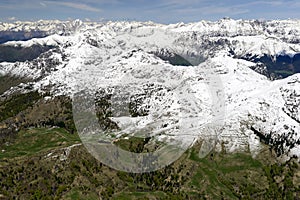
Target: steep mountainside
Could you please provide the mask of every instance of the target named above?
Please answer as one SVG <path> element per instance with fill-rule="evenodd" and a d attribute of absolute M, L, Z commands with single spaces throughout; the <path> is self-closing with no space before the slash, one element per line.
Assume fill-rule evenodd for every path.
<path fill-rule="evenodd" d="M 130 93 L 128 103 L 135 106 L 134 114 L 130 113 L 125 117 L 115 113 L 108 118 L 120 128 L 128 131 L 131 126 L 128 120 L 134 122 L 140 130 L 151 126 L 150 136 L 161 142 L 178 141 L 177 145 L 189 146 L 199 139 L 212 144 L 205 152 L 213 148 L 230 152 L 250 150 L 254 156 L 258 153 L 262 145 L 260 140 L 272 147 L 278 156 L 284 160 L 294 156 L 300 158 L 300 109 L 300 75 L 295 73 L 299 72 L 300 34 L 300 20 L 276 21 L 250 21 L 223 19 L 216 22 L 201 21 L 197 23 L 164 25 L 150 22 L 126 22 L 84 23 L 78 20 L 73 22 L 43 21 L 29 23 L 1 24 L 0 31 L 44 31 L 49 36 L 22 41 L 11 41 L 4 43 L 2 47 L 17 48 L 31 48 L 37 45 L 45 47 L 52 46 L 49 51 L 43 52 L 36 58 L 29 57 L 23 62 L 8 62 L 0 62 L 0 74 L 25 77 L 33 81 L 8 89 L 1 97 L 8 96 L 15 93 L 36 90 L 42 93 L 49 93 L 53 96 L 66 95 L 74 99 L 77 92 L 84 90 L 93 94 L 103 90 L 109 95 L 109 91 L 126 91 Z M 115 137 L 124 137 L 120 131 Z M 117 138 L 106 138 L 111 141 Z"/>

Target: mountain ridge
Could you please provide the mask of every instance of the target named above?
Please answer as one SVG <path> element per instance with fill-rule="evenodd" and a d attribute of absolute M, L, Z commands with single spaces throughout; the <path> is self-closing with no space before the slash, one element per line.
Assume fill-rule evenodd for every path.
<path fill-rule="evenodd" d="M 265 55 L 273 58 L 279 55 L 297 55 L 300 51 L 300 46 L 297 42 L 300 36 L 300 20 L 270 21 L 224 19 L 216 22 L 201 22 L 185 24 L 181 23 L 168 25 L 158 24 L 151 22 L 117 22 L 97 23 L 76 21 L 64 24 L 63 22 L 45 22 L 44 26 L 36 25 L 44 22 L 38 22 L 31 24 L 2 25 L 2 30 L 25 30 L 37 27 L 49 31 L 49 36 L 25 41 L 12 41 L 4 43 L 5 46 L 14 46 L 29 47 L 33 45 L 51 45 L 55 47 L 32 61 L 11 63 L 5 62 L 0 63 L 0 73 L 4 75 L 9 74 L 22 77 L 29 77 L 35 81 L 30 83 L 33 89 L 43 93 L 48 92 L 55 96 L 66 95 L 73 98 L 76 93 L 83 89 L 94 92 L 101 88 L 114 87 L 127 83 L 130 89 L 130 81 L 140 87 L 149 82 L 157 84 L 162 84 L 168 89 L 165 98 L 176 98 L 174 89 L 177 84 L 181 85 L 183 91 L 187 92 L 187 97 L 181 97 L 182 117 L 188 122 L 182 127 L 185 135 L 191 138 L 200 138 L 204 140 L 209 136 L 216 137 L 216 149 L 225 146 L 226 151 L 238 151 L 249 148 L 254 156 L 260 149 L 259 135 L 263 135 L 266 143 L 275 149 L 278 156 L 285 160 L 295 156 L 300 157 L 300 129 L 299 118 L 300 112 L 298 108 L 300 100 L 299 74 L 295 74 L 284 79 L 273 81 L 251 69 L 261 67 L 258 63 L 241 58 L 250 54 L 259 58 Z M 171 52 L 163 55 L 179 55 L 194 66 L 176 66 L 166 59 L 161 59 L 152 53 L 152 52 Z M 158 112 L 154 108 L 155 102 L 153 98 L 159 98 L 155 91 L 152 97 L 145 97 L 144 102 L 148 102 L 152 114 Z M 2 96 L 8 95 L 16 91 L 22 91 L 26 84 L 7 90 Z M 151 114 L 140 119 L 139 124 L 150 122 Z M 220 124 L 222 129 L 208 126 L 211 120 Z M 169 136 L 167 134 L 156 138 L 161 139 Z M 168 102 L 171 108 L 176 104 Z M 47 27 L 51 23 L 55 25 Z"/>

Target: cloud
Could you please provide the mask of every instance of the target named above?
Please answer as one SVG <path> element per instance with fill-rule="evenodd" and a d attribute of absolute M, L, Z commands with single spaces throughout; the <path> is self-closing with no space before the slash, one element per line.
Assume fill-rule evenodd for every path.
<path fill-rule="evenodd" d="M 7 20 L 12 21 L 18 20 L 17 19 L 17 18 L 13 16 L 12 17 L 8 17 Z"/>
<path fill-rule="evenodd" d="M 122 0 L 84 0 L 85 3 L 89 3 L 100 4 L 117 4 L 122 3 Z"/>
<path fill-rule="evenodd" d="M 194 5 L 201 4 L 205 2 L 208 2 L 208 0 L 184 0 L 186 1 L 178 0 L 162 0 L 162 4 L 169 5 L 167 4 L 180 5 Z"/>
<path fill-rule="evenodd" d="M 180 8 L 185 7 L 185 8 L 189 6 L 197 6 L 202 4 L 208 1 L 209 0 L 184 0 L 186 1 L 178 0 L 163 0 L 159 3 L 150 8 L 151 10 L 154 9 L 167 9 Z"/>
<path fill-rule="evenodd" d="M 100 12 L 101 10 L 102 9 L 95 8 L 83 3 L 79 3 L 67 2 L 59 1 L 61 2 L 55 1 L 44 1 L 45 4 L 52 4 L 59 5 L 63 6 L 77 9 L 87 11 L 96 12 Z"/>
<path fill-rule="evenodd" d="M 235 5 L 235 7 L 245 7 L 254 6 L 263 5 L 276 6 L 280 6 L 286 3 L 283 1 L 264 1 L 258 0 L 260 1 L 254 1 L 247 3 L 243 3 Z"/>
<path fill-rule="evenodd" d="M 47 5 L 45 3 L 41 2 L 40 1 L 40 5 L 43 7 L 47 7 Z"/>
<path fill-rule="evenodd" d="M 228 6 L 202 6 L 204 7 L 194 8 L 184 8 L 176 9 L 175 12 L 180 13 L 187 13 L 191 14 L 192 13 L 196 13 L 202 15 L 212 15 L 216 14 L 229 15 L 236 15 L 248 13 L 250 11 L 247 9 L 242 9 L 234 7 Z"/>

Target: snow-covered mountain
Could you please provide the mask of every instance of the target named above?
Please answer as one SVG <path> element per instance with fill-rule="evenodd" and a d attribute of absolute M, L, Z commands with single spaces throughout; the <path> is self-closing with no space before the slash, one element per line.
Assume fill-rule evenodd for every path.
<path fill-rule="evenodd" d="M 81 20 L 69 21 L 49 20 L 42 20 L 38 21 L 32 21 L 34 22 L 29 21 L 25 22 L 23 21 L 19 21 L 12 23 L 10 23 L 0 22 L 0 32 L 8 31 L 13 32 L 18 32 L 23 31 L 27 33 L 34 32 L 43 32 L 49 34 L 47 35 L 56 34 L 64 34 L 62 35 L 70 34 L 76 30 L 77 29 L 86 24 L 92 25 L 95 23 L 89 23 L 87 22 L 86 21 L 84 25 Z"/>
<path fill-rule="evenodd" d="M 0 75 L 8 74 L 31 78 L 35 82 L 29 83 L 31 87 L 42 92 L 50 90 L 53 95 L 67 95 L 71 96 L 84 89 L 95 93 L 101 89 L 112 90 L 119 88 L 141 98 L 136 106 L 136 112 L 144 111 L 140 117 L 131 117 L 137 127 L 142 127 L 155 122 L 153 136 L 160 140 L 179 140 L 183 145 L 192 143 L 199 138 L 207 141 L 214 138 L 213 146 L 220 150 L 231 151 L 249 150 L 255 155 L 262 146 L 261 140 L 274 148 L 278 156 L 284 159 L 294 156 L 300 157 L 300 75 L 296 73 L 300 67 L 296 62 L 291 64 L 294 74 L 284 79 L 273 81 L 263 75 L 267 64 L 259 62 L 259 58 L 268 57 L 275 62 L 278 57 L 283 55 L 296 59 L 300 52 L 300 20 L 273 21 L 241 20 L 222 19 L 216 22 L 203 21 L 195 23 L 185 24 L 181 23 L 166 25 L 149 22 L 118 22 L 96 23 L 76 21 L 72 22 L 46 21 L 8 24 L 4 23 L 0 24 L 0 31 L 26 31 L 31 30 L 47 32 L 48 37 L 36 38 L 25 41 L 9 41 L 2 45 L 23 48 L 37 45 L 54 47 L 31 61 L 10 63 L 6 62 L 0 63 Z M 131 125 L 118 115 L 112 118 L 120 127 L 130 128 Z M 12 88 L 2 95 L 6 95 L 27 86 L 24 84 L 18 87 Z"/>

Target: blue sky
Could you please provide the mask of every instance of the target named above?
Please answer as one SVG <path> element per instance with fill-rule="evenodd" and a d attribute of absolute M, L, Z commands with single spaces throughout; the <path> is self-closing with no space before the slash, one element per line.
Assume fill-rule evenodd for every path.
<path fill-rule="evenodd" d="M 295 18 L 300 19 L 300 0 L 210 0 L 71 0 L 64 0 L 60 1 L 56 0 L 0 0 L 0 21 L 28 20 L 51 19 L 67 20 L 70 19 L 77 19 L 97 21 L 102 20 L 125 20 L 152 21 L 162 23 L 191 22 L 202 20 L 217 20 L 224 17 L 229 17 L 235 19 L 280 19 Z"/>

